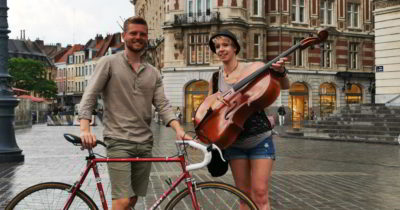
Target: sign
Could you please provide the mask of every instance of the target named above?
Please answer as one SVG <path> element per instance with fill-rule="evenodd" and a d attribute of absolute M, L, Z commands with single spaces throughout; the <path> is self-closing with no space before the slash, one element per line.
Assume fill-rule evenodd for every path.
<path fill-rule="evenodd" d="M 384 71 L 384 67 L 382 66 L 376 66 L 376 72 L 383 72 Z"/>

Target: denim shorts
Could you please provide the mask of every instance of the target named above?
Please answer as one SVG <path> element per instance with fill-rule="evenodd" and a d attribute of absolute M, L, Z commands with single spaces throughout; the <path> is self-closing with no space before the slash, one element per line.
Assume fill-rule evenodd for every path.
<path fill-rule="evenodd" d="M 276 159 L 275 154 L 275 147 L 272 138 L 272 136 L 270 136 L 265 139 L 256 146 L 252 148 L 247 149 L 243 149 L 234 147 L 228 147 L 225 151 L 225 157 L 227 160 L 238 159 L 270 159 L 274 160 Z"/>

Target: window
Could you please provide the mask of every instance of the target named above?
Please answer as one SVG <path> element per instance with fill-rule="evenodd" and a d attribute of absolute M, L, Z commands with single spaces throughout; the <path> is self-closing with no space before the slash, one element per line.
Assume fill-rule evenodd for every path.
<path fill-rule="evenodd" d="M 72 64 L 74 59 L 72 58 L 74 58 L 71 54 L 68 58 L 68 64 Z"/>
<path fill-rule="evenodd" d="M 254 49 L 253 58 L 260 58 L 261 54 L 260 56 L 261 53 L 260 52 L 261 47 L 260 42 L 261 44 L 260 36 L 261 38 L 260 34 L 254 34 Z"/>
<path fill-rule="evenodd" d="M 331 0 L 321 0 L 320 17 L 322 26 L 323 25 L 332 25 L 333 13 L 333 1 Z"/>
<path fill-rule="evenodd" d="M 193 8 L 194 10 L 193 4 L 193 0 L 188 0 L 188 15 L 189 17 L 193 17 Z"/>
<path fill-rule="evenodd" d="M 209 36 L 208 34 L 191 34 L 193 35 L 189 35 L 189 63 L 192 64 L 200 64 L 209 63 L 210 61 L 210 50 L 208 46 L 208 42 Z"/>
<path fill-rule="evenodd" d="M 261 7 L 262 9 L 261 2 L 263 1 L 259 0 L 253 0 L 253 15 L 256 16 L 261 16 Z"/>
<path fill-rule="evenodd" d="M 348 59 L 349 63 L 349 68 L 352 69 L 357 69 L 358 67 L 358 44 L 356 43 L 350 43 L 349 46 L 349 55 Z"/>
<path fill-rule="evenodd" d="M 201 16 L 210 16 L 211 12 L 211 0 L 188 0 L 187 3 L 187 13 L 189 18 L 196 16 L 200 17 Z"/>
<path fill-rule="evenodd" d="M 348 4 L 347 17 L 347 23 L 348 27 L 353 28 L 358 28 L 359 26 L 359 21 L 358 17 L 359 13 L 359 6 L 358 4 L 350 3 Z"/>
<path fill-rule="evenodd" d="M 301 23 L 305 22 L 305 5 L 304 0 L 292 0 L 292 9 L 291 14 L 292 18 L 291 18 L 293 22 L 297 22 Z"/>
<path fill-rule="evenodd" d="M 329 68 L 331 67 L 332 53 L 332 43 L 328 42 L 324 42 L 326 43 L 321 43 L 321 66 L 324 67 Z"/>
<path fill-rule="evenodd" d="M 293 54 L 292 64 L 295 66 L 303 66 L 303 51 L 299 49 L 297 49 Z M 301 38 L 295 38 L 294 41 L 294 45 L 298 44 L 301 40 Z"/>

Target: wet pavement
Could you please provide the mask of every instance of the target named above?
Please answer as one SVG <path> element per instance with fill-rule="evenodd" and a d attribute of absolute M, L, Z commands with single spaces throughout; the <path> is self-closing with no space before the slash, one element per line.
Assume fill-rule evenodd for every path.
<path fill-rule="evenodd" d="M 272 209 L 317 209 L 321 210 L 328 209 L 383 209 L 400 210 L 400 146 L 330 141 L 318 141 L 295 139 L 287 139 L 276 137 L 277 159 L 270 186 L 270 200 Z M 34 125 L 32 129 L 16 130 L 17 141 L 25 156 L 25 163 L 6 163 L 0 164 L 0 209 L 4 208 L 7 202 L 20 191 L 32 185 L 49 181 L 64 182 L 73 184 L 79 176 L 85 165 L 84 159 L 87 153 L 69 143 L 62 137 L 63 133 L 79 134 L 79 128 L 71 126 L 56 126 Z M 164 180 L 176 178 L 179 172 L 175 163 L 155 163 L 152 168 L 151 179 L 147 197 L 140 199 L 136 209 L 147 209 L 152 202 L 169 187 Z M 171 129 L 153 123 L 153 128 L 155 135 L 154 156 L 172 156 L 176 154 L 175 144 L 173 143 L 174 133 Z M 194 172 L 194 176 L 198 182 L 212 180 L 221 181 L 233 184 L 230 172 L 221 178 L 211 178 L 205 168 Z M 91 173 L 82 189 L 100 206 L 99 197 L 95 189 L 95 181 Z M 100 172 L 109 202 L 110 199 L 110 185 L 105 164 L 100 164 Z M 94 132 L 101 138 L 101 126 L 94 127 Z M 201 158 L 195 150 L 191 156 L 194 161 Z M 95 152 L 105 155 L 104 148 L 96 147 Z M 182 183 L 179 189 L 184 189 Z M 192 129 L 188 125 L 186 129 Z M 278 128 L 279 131 L 286 128 Z"/>

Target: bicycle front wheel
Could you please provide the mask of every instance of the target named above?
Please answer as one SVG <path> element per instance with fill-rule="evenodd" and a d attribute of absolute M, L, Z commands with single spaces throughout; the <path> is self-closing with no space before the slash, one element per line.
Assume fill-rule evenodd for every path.
<path fill-rule="evenodd" d="M 244 193 L 235 187 L 224 183 L 216 182 L 205 182 L 196 184 L 195 190 L 195 194 L 197 198 L 198 205 L 200 206 L 200 209 L 207 209 L 205 210 L 214 209 L 222 210 L 225 209 L 239 209 L 241 205 L 245 207 L 250 210 L 256 210 L 258 209 L 254 202 Z M 180 210 L 187 209 L 193 209 L 192 204 L 192 200 L 188 188 L 186 188 L 174 196 L 171 200 L 167 205 L 165 209 L 168 210 L 176 209 Z"/>
<path fill-rule="evenodd" d="M 23 191 L 14 197 L 9 203 L 4 210 L 24 210 L 28 209 L 32 210 L 45 209 L 54 210 L 59 209 L 63 209 L 66 202 L 70 194 L 68 191 L 71 187 L 71 185 L 60 183 L 51 182 L 49 183 L 42 183 L 28 188 Z M 81 209 L 85 209 L 98 210 L 97 206 L 89 196 L 82 191 L 78 190 L 76 195 L 69 209 Z"/>

